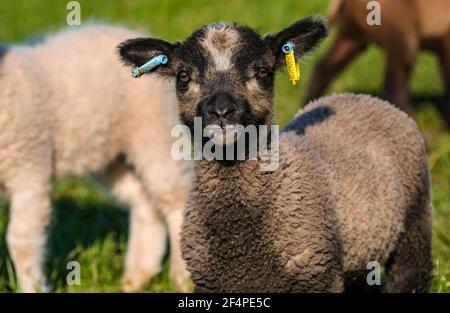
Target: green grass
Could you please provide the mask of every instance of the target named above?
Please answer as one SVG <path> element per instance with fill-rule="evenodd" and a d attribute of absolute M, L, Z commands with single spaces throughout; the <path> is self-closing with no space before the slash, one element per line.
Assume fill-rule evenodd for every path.
<path fill-rule="evenodd" d="M 52 197 L 55 209 L 49 239 L 48 275 L 57 292 L 80 291 L 86 292 L 101 291 L 120 292 L 120 279 L 127 237 L 128 214 L 125 208 L 87 178 L 79 179 L 67 179 L 56 184 Z M 188 1 L 166 0 L 162 1 L 132 0 L 113 1 L 105 0 L 81 0 L 82 23 L 89 21 L 111 22 L 149 31 L 155 36 L 171 40 L 183 39 L 199 26 L 214 21 L 235 21 L 259 28 L 262 33 L 278 30 L 305 15 L 325 12 L 327 1 L 322 0 L 308 1 L 237 0 L 223 1 L 192 0 Z M 434 292 L 450 292 L 450 135 L 444 126 L 435 108 L 437 102 L 442 100 L 443 90 L 436 61 L 433 55 L 422 53 L 417 63 L 411 83 L 414 100 L 418 107 L 417 120 L 426 140 L 433 181 L 435 279 L 432 287 Z M 65 27 L 67 1 L 51 0 L 3 0 L 0 6 L 0 42 L 18 42 Z M 379 95 L 382 86 L 384 62 L 381 51 L 372 46 L 338 78 L 330 88 L 329 93 L 348 91 L 361 92 Z M 277 79 L 276 118 L 279 124 L 285 125 L 298 109 L 305 93 L 314 63 L 324 53 L 331 40 L 327 39 L 317 51 L 303 61 L 301 86 L 291 87 L 288 82 L 286 72 L 279 74 Z M 16 284 L 12 264 L 8 255 L 4 237 L 8 218 L 7 200 L 0 200 L 0 291 L 16 291 Z M 81 263 L 81 286 L 66 286 L 65 279 L 67 274 L 66 263 L 75 259 Z M 144 291 L 162 292 L 174 290 L 167 280 L 167 260 L 163 271 Z"/>

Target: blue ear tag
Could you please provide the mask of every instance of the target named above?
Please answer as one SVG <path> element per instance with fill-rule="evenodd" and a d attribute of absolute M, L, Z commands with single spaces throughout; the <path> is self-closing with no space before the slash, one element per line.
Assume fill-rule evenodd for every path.
<path fill-rule="evenodd" d="M 136 67 L 131 70 L 131 74 L 133 78 L 138 78 L 144 74 L 149 72 L 158 66 L 161 65 L 167 64 L 169 58 L 165 55 L 159 55 L 154 57 L 144 64 L 139 67 Z"/>

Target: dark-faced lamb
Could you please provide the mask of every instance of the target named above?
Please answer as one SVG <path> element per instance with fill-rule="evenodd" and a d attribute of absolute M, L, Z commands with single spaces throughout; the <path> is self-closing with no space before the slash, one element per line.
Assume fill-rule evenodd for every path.
<path fill-rule="evenodd" d="M 414 121 L 390 104 L 371 96 L 344 94 L 320 99 L 307 105 L 285 128 L 280 135 L 278 168 L 272 171 L 261 171 L 263 159 L 201 160 L 194 161 L 194 179 L 182 233 L 182 252 L 198 292 L 342 292 L 366 284 L 367 265 L 377 263 L 386 268 L 389 292 L 426 292 L 430 286 L 432 265 L 431 250 L 431 206 L 429 173 L 423 140 Z M 173 44 L 157 39 L 131 39 L 121 44 L 120 51 L 125 62 L 138 66 L 158 54 L 168 55 L 169 63 L 154 70 L 157 75 L 177 78 L 176 87 L 179 115 L 182 122 L 195 129 L 194 118 L 200 117 L 204 128 L 214 124 L 225 130 L 230 125 L 271 125 L 273 121 L 274 76 L 276 71 L 286 62 L 282 47 L 288 42 L 294 45 L 294 56 L 301 57 L 327 35 L 327 28 L 319 17 L 308 17 L 277 33 L 261 36 L 251 28 L 234 24 L 215 23 L 201 28 L 184 41 Z M 232 135 L 231 144 L 228 140 L 222 147 L 234 150 L 238 137 Z"/>

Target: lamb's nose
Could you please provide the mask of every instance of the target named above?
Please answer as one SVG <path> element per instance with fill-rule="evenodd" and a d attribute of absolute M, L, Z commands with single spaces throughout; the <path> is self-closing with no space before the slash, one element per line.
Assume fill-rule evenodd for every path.
<path fill-rule="evenodd" d="M 217 106 L 213 112 L 213 114 L 217 115 L 218 117 L 222 118 L 228 115 L 232 111 L 229 107 L 223 106 Z"/>
<path fill-rule="evenodd" d="M 224 93 L 222 93 L 217 95 L 212 99 L 209 112 L 214 115 L 215 115 L 219 118 L 223 118 L 235 111 L 235 105 L 232 96 Z"/>

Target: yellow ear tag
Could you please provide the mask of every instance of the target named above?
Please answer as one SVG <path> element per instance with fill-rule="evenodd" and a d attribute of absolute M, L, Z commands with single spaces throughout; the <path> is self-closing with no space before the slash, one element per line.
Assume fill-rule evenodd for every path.
<path fill-rule="evenodd" d="M 285 56 L 287 68 L 289 79 L 291 81 L 292 85 L 296 85 L 296 82 L 299 81 L 300 77 L 300 68 L 299 63 L 295 62 L 294 49 L 294 44 L 291 42 L 287 42 L 282 48 L 283 53 L 285 53 Z"/>

